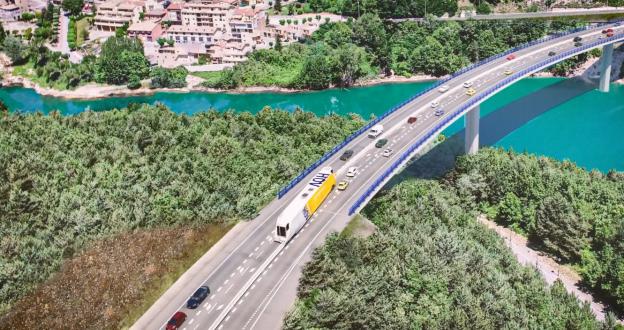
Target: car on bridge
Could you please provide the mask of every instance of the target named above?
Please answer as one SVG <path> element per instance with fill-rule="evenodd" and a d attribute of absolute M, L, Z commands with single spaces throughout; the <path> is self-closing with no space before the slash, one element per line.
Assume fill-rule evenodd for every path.
<path fill-rule="evenodd" d="M 201 286 L 201 287 L 197 289 L 187 302 L 187 308 L 190 309 L 194 309 L 198 307 L 207 297 L 210 293 L 210 290 L 208 286 Z"/>
<path fill-rule="evenodd" d="M 378 140 L 375 145 L 375 147 L 380 148 L 381 148 L 387 144 L 388 140 L 385 138 Z"/>
<path fill-rule="evenodd" d="M 347 177 L 355 177 L 359 172 L 357 167 L 354 166 L 349 168 L 346 174 Z"/>
<path fill-rule="evenodd" d="M 583 40 L 583 38 L 579 36 L 576 37 L 572 40 L 575 42 L 579 42 Z"/>
<path fill-rule="evenodd" d="M 575 42 L 574 45 L 575 47 L 579 47 L 583 46 L 583 43 L 581 42 Z"/>
<path fill-rule="evenodd" d="M 508 69 L 504 71 L 504 74 L 507 75 L 511 75 L 513 72 L 513 70 L 509 69 Z"/>
<path fill-rule="evenodd" d="M 390 156 L 393 152 L 393 150 L 391 149 L 386 149 L 382 154 L 383 157 L 390 157 Z"/>
<path fill-rule="evenodd" d="M 514 60 L 516 58 L 515 54 L 511 54 L 509 55 L 505 58 L 509 61 Z"/>
<path fill-rule="evenodd" d="M 471 88 L 466 91 L 466 95 L 471 96 L 472 96 L 476 94 L 476 90 L 473 88 Z"/>
<path fill-rule="evenodd" d="M 408 124 L 412 124 L 416 122 L 417 121 L 417 117 L 415 116 L 410 116 L 407 121 Z"/>
<path fill-rule="evenodd" d="M 554 51 L 550 51 L 548 54 L 548 56 L 552 56 L 551 57 L 556 55 L 557 53 Z"/>
<path fill-rule="evenodd" d="M 348 149 L 341 155 L 340 160 L 345 161 L 349 159 L 353 154 L 354 153 L 353 150 L 349 149 Z"/>
<path fill-rule="evenodd" d="M 434 115 L 439 117 L 443 115 L 444 113 L 444 111 L 440 109 L 438 110 L 436 110 L 434 114 Z"/>
<path fill-rule="evenodd" d="M 606 36 L 608 38 L 610 38 L 614 36 L 615 35 L 611 32 L 612 33 L 607 33 Z"/>
<path fill-rule="evenodd" d="M 186 319 L 187 315 L 184 313 L 178 310 L 168 322 L 166 326 L 166 330 L 175 330 L 179 329 Z"/>
<path fill-rule="evenodd" d="M 347 181 L 342 181 L 337 185 L 337 189 L 340 191 L 342 191 L 346 190 L 349 184 L 349 182 Z"/>
<path fill-rule="evenodd" d="M 431 108 L 436 108 L 438 107 L 440 103 L 438 101 L 434 101 L 432 102 L 431 103 Z"/>
<path fill-rule="evenodd" d="M 448 85 L 442 85 L 438 90 L 438 92 L 443 93 L 447 92 L 450 88 L 450 86 Z"/>
<path fill-rule="evenodd" d="M 463 83 L 463 87 L 466 88 L 471 88 L 469 87 L 473 86 L 473 82 L 471 81 L 467 81 Z"/>

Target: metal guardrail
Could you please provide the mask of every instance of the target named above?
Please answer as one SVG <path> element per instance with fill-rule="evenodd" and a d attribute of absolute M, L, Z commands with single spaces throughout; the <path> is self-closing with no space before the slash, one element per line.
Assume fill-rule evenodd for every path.
<path fill-rule="evenodd" d="M 495 85 L 474 97 L 467 103 L 459 107 L 452 115 L 447 117 L 435 126 L 435 128 L 422 137 L 414 144 L 378 178 L 372 184 L 354 203 L 349 210 L 349 215 L 353 215 L 358 208 L 370 197 L 389 176 L 407 160 L 411 157 L 412 154 L 433 136 L 439 134 L 446 124 L 453 122 L 466 111 L 501 88 L 526 75 L 556 63 L 568 57 L 578 54 L 595 47 L 612 43 L 624 38 L 624 32 L 612 37 L 599 40 L 591 43 L 565 52 L 549 58 L 545 61 L 535 64 L 530 67 L 512 75 L 502 80 Z"/>
<path fill-rule="evenodd" d="M 417 98 L 437 88 L 450 80 L 467 72 L 475 68 L 526 48 L 568 35 L 596 27 L 614 23 L 614 22 L 606 23 L 593 25 L 589 25 L 563 32 L 555 33 L 539 39 L 517 46 L 502 53 L 495 55 L 466 67 L 438 81 L 429 87 L 397 105 L 371 121 L 367 124 L 346 138 L 340 143 L 303 171 L 278 192 L 278 198 L 282 198 L 287 193 L 304 178 L 313 171 L 321 164 L 341 150 L 345 146 L 353 140 L 396 111 Z"/>

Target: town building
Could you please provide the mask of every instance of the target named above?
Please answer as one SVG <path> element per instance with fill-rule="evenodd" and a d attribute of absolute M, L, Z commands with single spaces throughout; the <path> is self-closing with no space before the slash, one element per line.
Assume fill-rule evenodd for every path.
<path fill-rule="evenodd" d="M 220 36 L 221 31 L 213 27 L 207 26 L 196 26 L 176 25 L 172 25 L 167 29 L 165 37 L 168 39 L 173 39 L 177 43 L 187 44 L 191 43 L 206 44 L 212 44 L 215 39 L 215 35 Z"/>
<path fill-rule="evenodd" d="M 94 25 L 97 30 L 114 32 L 118 28 L 126 24 L 130 25 L 134 23 L 138 23 L 140 19 L 140 15 L 143 10 L 143 2 L 139 1 L 117 0 L 110 0 L 96 6 L 98 7 L 94 21 Z"/>
<path fill-rule="evenodd" d="M 20 7 L 14 4 L 8 4 L 0 6 L 0 20 L 5 21 L 18 21 L 22 13 L 22 11 Z"/>
<path fill-rule="evenodd" d="M 141 39 L 149 42 L 156 41 L 163 33 L 160 21 L 154 21 L 146 20 L 141 22 L 135 23 L 130 26 L 127 31 L 129 37 L 133 37 Z"/>

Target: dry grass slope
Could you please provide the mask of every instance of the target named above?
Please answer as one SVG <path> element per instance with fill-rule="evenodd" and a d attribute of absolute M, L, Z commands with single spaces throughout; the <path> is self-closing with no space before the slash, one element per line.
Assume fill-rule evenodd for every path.
<path fill-rule="evenodd" d="M 159 229 L 122 234 L 96 242 L 73 258 L 65 261 L 60 271 L 37 289 L 20 300 L 9 313 L 0 320 L 0 329 L 115 329 L 128 326 L 187 268 L 224 235 L 232 227 L 223 225 L 209 225 L 196 228 Z"/>

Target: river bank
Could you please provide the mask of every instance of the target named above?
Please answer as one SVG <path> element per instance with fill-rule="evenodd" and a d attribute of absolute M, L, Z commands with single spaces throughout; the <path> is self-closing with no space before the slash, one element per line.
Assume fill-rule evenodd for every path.
<path fill-rule="evenodd" d="M 284 94 L 310 92 L 312 90 L 300 89 L 291 89 L 274 86 L 258 86 L 242 87 L 230 90 L 209 88 L 201 86 L 203 79 L 190 75 L 187 78 L 188 87 L 182 88 L 151 88 L 145 86 L 137 89 L 130 89 L 123 85 L 109 85 L 92 83 L 81 86 L 73 90 L 59 90 L 41 86 L 26 77 L 14 75 L 9 67 L 5 69 L 1 83 L 2 87 L 21 87 L 34 89 L 39 95 L 43 96 L 59 98 L 70 100 L 92 100 L 113 97 L 144 96 L 151 95 L 162 92 L 179 93 L 199 92 L 212 93 L 237 94 L 278 93 Z M 352 87 L 363 87 L 394 83 L 432 82 L 439 78 L 428 75 L 415 75 L 411 77 L 393 76 L 381 77 L 358 82 Z"/>

